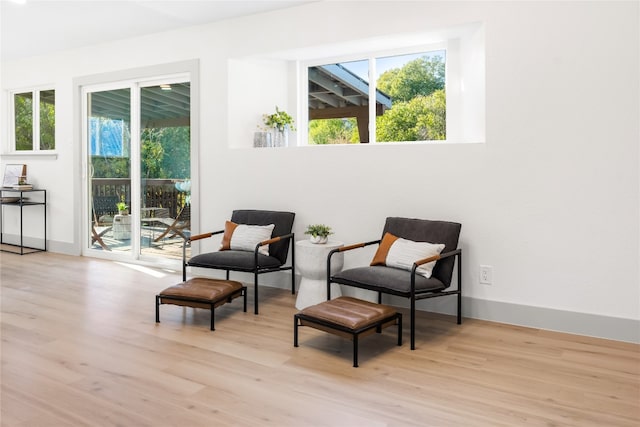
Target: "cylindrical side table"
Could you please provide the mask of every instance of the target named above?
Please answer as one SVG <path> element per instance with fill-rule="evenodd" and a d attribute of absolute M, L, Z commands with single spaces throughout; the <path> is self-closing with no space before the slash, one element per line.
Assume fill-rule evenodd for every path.
<path fill-rule="evenodd" d="M 296 308 L 301 310 L 309 306 L 317 304 L 327 300 L 327 288 L 326 284 L 327 264 L 327 256 L 331 250 L 344 246 L 343 242 L 329 240 L 326 244 L 316 244 L 312 243 L 308 240 L 301 240 L 296 242 L 296 266 L 302 277 L 296 302 Z M 331 274 L 335 274 L 343 268 L 344 253 L 337 253 L 332 256 L 331 270 Z M 331 293 L 332 299 L 342 295 L 340 286 L 336 283 L 331 283 Z"/>

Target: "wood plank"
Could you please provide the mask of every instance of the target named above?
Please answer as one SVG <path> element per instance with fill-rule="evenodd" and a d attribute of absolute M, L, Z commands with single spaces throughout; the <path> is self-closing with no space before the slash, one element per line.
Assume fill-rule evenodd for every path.
<path fill-rule="evenodd" d="M 636 426 L 640 424 L 640 345 L 468 319 L 458 326 L 453 317 L 418 312 L 417 350 L 396 346 L 395 334 L 386 331 L 363 338 L 360 344 L 360 368 L 352 368 L 352 342 L 311 328 L 300 328 L 300 347 L 293 348 L 293 321 L 295 298 L 287 289 L 261 287 L 261 315 L 245 314 L 237 301 L 216 309 L 216 332 L 209 331 L 209 310 L 162 305 L 160 324 L 155 324 L 155 293 L 180 281 L 181 272 L 132 268 L 128 264 L 48 253 L 21 256 L 4 253 L 0 258 L 0 312 L 2 397 L 0 404 L 3 426 L 92 425 L 153 426 L 176 425 L 202 426 L 215 425 L 330 425 L 405 426 L 432 425 L 517 426 Z"/>

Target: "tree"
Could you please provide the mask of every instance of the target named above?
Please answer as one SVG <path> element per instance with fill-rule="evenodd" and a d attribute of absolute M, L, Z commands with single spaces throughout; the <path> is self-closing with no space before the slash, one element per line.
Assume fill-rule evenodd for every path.
<path fill-rule="evenodd" d="M 376 141 L 408 141 L 441 140 L 446 139 L 446 98 L 444 89 L 445 79 L 445 65 L 443 60 L 439 55 L 432 58 L 424 56 L 407 63 L 401 68 L 397 68 L 387 71 L 381 75 L 378 81 L 378 88 L 392 97 L 393 103 L 392 107 L 376 119 Z"/>
<path fill-rule="evenodd" d="M 407 102 L 418 96 L 427 96 L 437 90 L 444 89 L 445 79 L 445 64 L 441 56 L 437 56 L 430 58 L 424 56 L 406 63 L 403 67 L 389 70 L 381 74 L 378 80 L 377 85 L 378 89 L 391 96 L 394 103 L 399 102 Z"/>
<path fill-rule="evenodd" d="M 377 131 L 376 140 L 381 141 L 409 141 L 442 140 L 446 139 L 446 102 L 444 90 L 439 90 L 428 96 L 418 96 L 407 102 L 400 102 L 394 105 L 392 109 L 386 111 L 384 115 L 378 117 L 376 123 Z"/>
<path fill-rule="evenodd" d="M 346 118 L 344 119 L 323 119 L 311 121 L 309 125 L 309 144 L 339 144 L 356 143 L 360 141 L 356 120 L 353 118 Z"/>

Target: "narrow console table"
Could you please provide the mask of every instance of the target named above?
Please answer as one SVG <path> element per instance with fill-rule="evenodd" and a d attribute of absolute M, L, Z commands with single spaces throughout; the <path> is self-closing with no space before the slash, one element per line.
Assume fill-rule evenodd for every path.
<path fill-rule="evenodd" d="M 21 190 L 3 187 L 0 190 L 0 204 L 1 208 L 0 217 L 0 246 L 2 251 L 14 253 L 22 255 L 37 252 L 46 251 L 46 210 L 46 190 L 41 189 Z M 30 207 L 36 207 L 38 206 L 42 207 L 43 226 L 43 242 L 42 247 L 25 246 L 24 239 L 23 209 Z M 19 236 L 20 237 L 19 244 L 6 242 L 4 229 L 5 221 L 5 211 L 12 215 L 19 214 L 20 223 Z"/>

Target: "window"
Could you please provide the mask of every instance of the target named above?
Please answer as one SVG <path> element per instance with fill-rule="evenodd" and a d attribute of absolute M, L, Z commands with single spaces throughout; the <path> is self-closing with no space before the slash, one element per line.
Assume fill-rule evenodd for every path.
<path fill-rule="evenodd" d="M 381 142 L 446 140 L 446 100 L 445 89 L 446 49 L 431 51 L 421 51 L 394 55 L 374 56 L 364 59 L 309 66 L 307 70 L 308 80 L 308 96 L 309 144 L 335 144 Z M 374 98 L 376 103 L 369 102 Z"/>
<path fill-rule="evenodd" d="M 14 127 L 14 146 L 15 151 L 30 151 L 55 150 L 55 90 L 37 90 L 13 93 L 13 118 L 12 122 Z"/>

